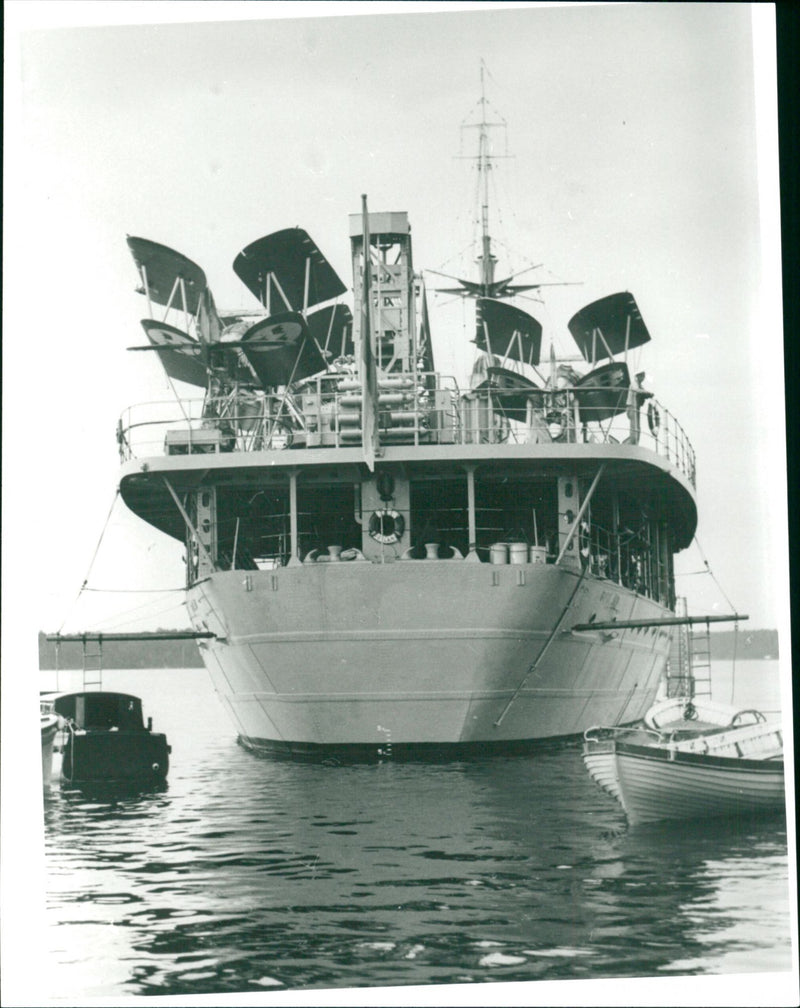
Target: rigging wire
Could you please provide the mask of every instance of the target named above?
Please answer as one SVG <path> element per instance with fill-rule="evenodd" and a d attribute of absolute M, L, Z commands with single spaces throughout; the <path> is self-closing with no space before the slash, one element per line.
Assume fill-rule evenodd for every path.
<path fill-rule="evenodd" d="M 472 255 L 473 259 L 477 258 L 477 253 L 481 250 L 480 241 L 481 215 L 480 216 L 481 198 L 481 171 L 476 167 L 474 188 L 473 205 L 476 211 L 472 221 L 473 227 L 471 244 L 472 248 Z"/>
<path fill-rule="evenodd" d="M 707 559 L 696 535 L 695 534 L 694 540 L 706 569 L 707 570 L 693 573 L 708 573 L 732 612 L 735 615 L 737 611 L 717 580 Z M 737 619 L 734 628 L 733 648 L 731 678 L 731 703 L 733 703 L 735 690 L 736 666 L 738 643 L 738 635 L 739 625 Z"/>
<path fill-rule="evenodd" d="M 468 253 L 474 253 L 474 241 L 471 240 L 447 259 L 439 265 L 439 270 L 444 270 L 451 263 L 455 262 L 458 269 L 460 270 L 464 263 L 463 256 Z M 439 293 L 434 288 L 432 293 Z M 458 221 L 454 227 L 458 228 Z"/>
<path fill-rule="evenodd" d="M 694 537 L 694 541 L 701 555 L 701 558 L 705 566 L 705 572 L 709 574 L 729 607 L 732 613 L 736 614 L 736 608 L 735 608 L 717 580 L 713 572 L 696 535 Z"/>
<path fill-rule="evenodd" d="M 169 611 L 179 606 L 184 604 L 183 600 L 177 601 L 160 598 L 158 599 L 149 599 L 135 606 L 129 607 L 109 616 L 102 617 L 98 622 L 107 624 L 110 620 L 125 619 L 130 622 L 131 618 L 138 619 L 142 618 L 140 614 L 144 611 L 155 609 L 155 616 L 160 611 Z M 169 604 L 165 606 L 168 601 Z"/>
<path fill-rule="evenodd" d="M 71 606 L 68 610 L 58 630 L 59 635 L 60 634 L 68 618 L 81 596 L 86 587 L 95 561 L 107 529 L 116 503 L 120 495 L 119 486 L 116 487 L 110 508 L 91 559 L 89 565 L 86 575 Z"/>
<path fill-rule="evenodd" d="M 105 629 L 119 630 L 129 626 L 134 626 L 143 619 L 159 620 L 184 607 L 185 603 L 182 601 L 164 608 L 161 599 L 152 599 L 147 602 L 119 613 L 113 614 L 97 621 L 96 630 L 101 631 Z M 163 608 L 153 610 L 152 607 L 157 604 Z"/>

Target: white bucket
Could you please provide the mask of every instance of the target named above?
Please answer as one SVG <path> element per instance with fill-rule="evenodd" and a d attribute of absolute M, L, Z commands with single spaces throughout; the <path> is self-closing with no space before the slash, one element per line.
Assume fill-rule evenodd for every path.
<path fill-rule="evenodd" d="M 547 550 L 545 546 L 530 546 L 530 562 L 534 564 L 545 564 L 546 562 Z"/>
<path fill-rule="evenodd" d="M 254 557 L 254 562 L 258 570 L 272 570 L 279 569 L 281 565 L 280 559 L 275 557 Z"/>
<path fill-rule="evenodd" d="M 508 544 L 509 556 L 509 560 L 511 564 L 524 564 L 528 563 L 529 549 L 527 543 L 521 542 L 512 542 Z"/>
<path fill-rule="evenodd" d="M 490 546 L 490 564 L 508 564 L 508 543 L 495 543 Z"/>

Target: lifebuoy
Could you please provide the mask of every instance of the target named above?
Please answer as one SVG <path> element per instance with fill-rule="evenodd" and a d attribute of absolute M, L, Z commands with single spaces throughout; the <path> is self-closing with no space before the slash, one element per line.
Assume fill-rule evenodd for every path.
<path fill-rule="evenodd" d="M 384 509 L 373 512 L 369 524 L 369 534 L 376 541 L 386 545 L 396 544 L 401 538 L 405 529 L 405 519 L 395 509 Z"/>
<path fill-rule="evenodd" d="M 652 435 L 656 436 L 658 432 L 660 424 L 660 414 L 656 405 L 652 402 L 649 402 L 647 410 L 648 425 Z"/>
<path fill-rule="evenodd" d="M 590 528 L 589 523 L 584 520 L 581 520 L 579 528 L 578 538 L 579 542 L 579 552 L 583 558 L 588 558 L 590 553 Z"/>

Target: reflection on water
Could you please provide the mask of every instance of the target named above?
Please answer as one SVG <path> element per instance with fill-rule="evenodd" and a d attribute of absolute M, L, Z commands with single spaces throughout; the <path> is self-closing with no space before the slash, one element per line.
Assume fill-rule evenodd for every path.
<path fill-rule="evenodd" d="M 46 955 L 51 995 L 68 1001 L 93 995 L 214 993 L 296 988 L 616 977 L 790 969 L 786 833 L 784 817 L 629 829 L 616 804 L 590 782 L 575 747 L 537 755 L 436 765 L 385 763 L 366 766 L 323 766 L 259 760 L 235 746 L 226 723 L 217 726 L 215 699 L 193 674 L 191 706 L 165 705 L 165 695 L 181 686 L 172 672 L 146 702 L 174 746 L 169 788 L 160 794 L 101 796 L 55 790 L 45 808 L 50 930 Z"/>

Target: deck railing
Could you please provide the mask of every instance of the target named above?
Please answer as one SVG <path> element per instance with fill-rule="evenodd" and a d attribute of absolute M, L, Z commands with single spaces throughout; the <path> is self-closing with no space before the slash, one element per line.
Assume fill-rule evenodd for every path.
<path fill-rule="evenodd" d="M 596 523 L 587 522 L 581 534 L 580 559 L 566 562 L 578 563 L 596 577 L 611 581 L 669 605 L 669 573 L 663 564 L 651 529 L 646 526 L 637 531 L 613 534 Z M 254 521 L 241 522 L 238 516 L 207 523 L 206 532 L 210 540 L 219 544 L 216 560 L 218 570 L 249 569 L 275 569 L 285 566 L 292 559 L 289 506 Z M 508 516 L 508 509 L 476 507 L 476 553 L 480 562 L 511 566 L 530 563 L 555 564 L 558 553 L 558 537 L 544 537 L 534 545 L 520 528 L 516 530 L 517 541 L 508 542 L 508 527 L 493 520 L 494 516 Z M 334 528 L 342 515 L 338 510 L 298 510 L 298 557 L 312 563 L 322 553 L 322 561 L 330 561 L 328 540 L 319 528 Z M 466 508 L 436 510 L 437 559 L 462 559 L 469 552 Z M 423 544 L 410 546 L 388 546 L 385 553 L 393 560 L 423 560 L 432 558 Z M 328 538 L 336 538 L 344 559 L 354 559 L 353 553 L 360 553 L 361 538 L 340 531 Z M 396 508 L 408 529 L 415 521 L 417 530 L 425 526 L 425 509 Z"/>
<path fill-rule="evenodd" d="M 652 397 L 642 405 L 628 405 L 628 390 L 596 389 L 599 393 L 620 399 L 595 405 L 586 401 L 584 385 L 580 402 L 573 388 L 551 390 L 487 389 L 460 392 L 454 379 L 436 375 L 396 375 L 380 381 L 376 423 L 382 445 L 565 444 L 637 444 L 667 459 L 695 485 L 695 454 L 684 430 L 673 415 Z M 291 396 L 256 393 L 246 390 L 214 400 L 208 397 L 139 404 L 126 409 L 119 422 L 117 434 L 122 461 L 149 456 L 290 449 L 320 450 L 361 445 L 361 384 L 345 376 L 322 375 Z"/>

